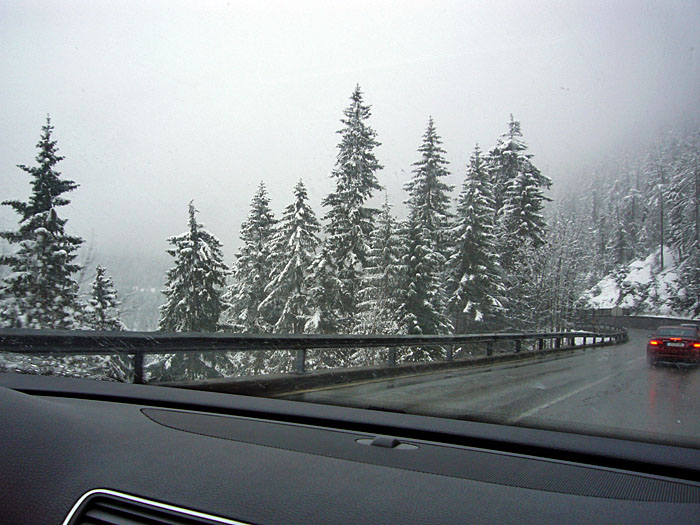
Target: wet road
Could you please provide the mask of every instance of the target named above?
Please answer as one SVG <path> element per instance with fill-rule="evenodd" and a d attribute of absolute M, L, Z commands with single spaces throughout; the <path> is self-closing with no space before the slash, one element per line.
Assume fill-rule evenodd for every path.
<path fill-rule="evenodd" d="M 410 413 L 464 419 L 472 419 L 527 426 L 533 426 L 607 435 L 615 435 L 698 445 L 700 441 L 700 369 L 693 367 L 647 366 L 645 352 L 648 330 L 629 330 L 630 341 L 622 345 L 575 351 L 561 355 L 515 363 L 507 363 L 411 377 L 369 382 L 346 387 L 321 389 L 285 397 L 290 399 L 368 408 L 382 408 Z"/>

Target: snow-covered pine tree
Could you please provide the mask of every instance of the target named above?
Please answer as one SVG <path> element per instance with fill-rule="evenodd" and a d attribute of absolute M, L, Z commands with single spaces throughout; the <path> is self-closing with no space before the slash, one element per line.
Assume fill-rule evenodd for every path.
<path fill-rule="evenodd" d="M 118 296 L 111 277 L 107 276 L 103 267 L 97 265 L 95 278 L 92 284 L 90 297 L 85 305 L 83 319 L 83 328 L 102 331 L 121 331 L 126 329 L 120 317 Z M 114 356 L 89 356 L 88 359 L 95 368 L 103 371 L 107 376 L 120 381 L 127 381 L 131 374 L 132 367 L 127 356 L 116 355 Z"/>
<path fill-rule="evenodd" d="M 579 226 L 585 223 L 580 216 L 571 214 L 560 205 L 551 216 L 551 226 L 548 230 L 546 241 L 542 247 L 531 250 L 522 262 L 524 279 L 514 282 L 518 288 L 514 295 L 526 301 L 527 306 L 520 309 L 522 317 L 520 325 L 532 329 L 560 331 L 571 327 L 577 301 L 584 289 L 588 261 L 585 256 L 591 250 L 586 241 L 587 232 Z"/>
<path fill-rule="evenodd" d="M 309 294 L 309 277 L 312 264 L 320 241 L 317 235 L 321 227 L 308 202 L 307 191 L 301 179 L 294 188 L 294 202 L 286 207 L 272 242 L 273 251 L 277 256 L 271 275 L 271 280 L 265 288 L 267 295 L 259 307 L 264 310 L 269 304 L 278 303 L 279 317 L 273 327 L 276 333 L 302 333 L 307 322 L 311 316 Z"/>
<path fill-rule="evenodd" d="M 168 271 L 166 287 L 163 292 L 167 299 L 166 304 L 161 307 L 161 317 L 158 330 L 174 332 L 214 332 L 220 330 L 219 320 L 223 306 L 221 290 L 225 283 L 225 276 L 228 269 L 224 263 L 220 241 L 204 228 L 203 224 L 197 222 L 196 215 L 198 211 L 191 200 L 188 206 L 189 219 L 188 224 L 189 231 L 166 240 L 174 247 L 166 251 L 175 259 L 174 266 Z"/>
<path fill-rule="evenodd" d="M 20 217 L 18 230 L 1 232 L 0 237 L 18 249 L 0 257 L 0 264 L 9 266 L 12 272 L 5 277 L 0 285 L 0 326 L 20 328 L 71 329 L 78 327 L 81 313 L 78 297 L 78 285 L 74 277 L 81 267 L 75 263 L 76 253 L 83 241 L 80 237 L 68 235 L 65 230 L 66 220 L 58 217 L 58 208 L 71 202 L 63 195 L 79 186 L 72 181 L 62 178 L 56 166 L 64 158 L 58 155 L 57 143 L 52 138 L 51 120 L 48 116 L 38 145 L 37 167 L 17 166 L 32 177 L 31 183 L 32 193 L 27 202 L 13 200 L 2 202 L 12 208 Z"/>
<path fill-rule="evenodd" d="M 494 229 L 495 205 L 491 188 L 491 181 L 487 166 L 477 144 L 471 157 L 461 192 L 458 198 L 454 225 L 451 231 L 452 253 L 448 261 L 448 306 L 458 330 L 471 328 L 476 323 L 480 323 L 500 313 L 502 309 L 502 299 L 505 289 L 497 251 Z"/>
<path fill-rule="evenodd" d="M 402 327 L 408 334 L 434 334 L 449 333 L 453 327 L 446 313 L 446 293 L 444 280 L 445 256 L 449 223 L 449 193 L 453 188 L 441 180 L 449 174 L 440 139 L 435 130 L 433 119 L 430 118 L 420 147 L 421 159 L 414 163 L 413 178 L 404 186 L 410 197 L 406 201 L 409 213 L 405 228 L 407 245 L 403 261 L 406 271 L 403 283 Z M 442 352 L 438 349 L 417 349 L 406 355 L 407 359 L 428 359 L 437 357 Z"/>
<path fill-rule="evenodd" d="M 696 243 L 689 249 L 689 253 L 679 267 L 679 276 L 672 304 L 675 310 L 691 316 L 696 319 L 700 318 L 700 244 Z"/>
<path fill-rule="evenodd" d="M 635 258 L 635 254 L 640 251 L 640 229 L 639 231 L 640 222 L 639 217 L 641 216 L 640 209 L 642 200 L 640 191 L 633 186 L 623 198 L 622 207 L 622 220 L 627 237 L 626 247 L 624 261 L 629 262 Z"/>
<path fill-rule="evenodd" d="M 319 252 L 312 263 L 309 279 L 310 283 L 309 298 L 310 296 L 311 315 L 304 328 L 304 332 L 330 334 L 337 333 L 340 326 L 338 297 L 340 293 L 341 281 L 337 276 L 338 272 L 333 259 L 329 252 L 327 245 L 322 244 Z"/>
<path fill-rule="evenodd" d="M 676 249 L 680 261 L 691 253 L 691 248 L 700 238 L 700 219 L 698 215 L 700 211 L 700 154 L 697 148 L 698 144 L 694 145 L 692 140 L 684 140 L 680 137 L 676 137 L 674 147 L 671 152 L 671 158 L 665 159 L 665 163 L 669 166 L 669 178 L 667 195 L 668 203 L 668 244 Z"/>
<path fill-rule="evenodd" d="M 309 280 L 309 303 L 311 314 L 304 328 L 306 333 L 334 334 L 338 333 L 341 327 L 338 298 L 340 297 L 341 282 L 338 276 L 337 268 L 326 244 L 322 243 L 319 251 L 311 265 Z M 352 351 L 346 350 L 312 351 L 307 356 L 308 367 L 332 367 L 345 366 L 349 364 Z"/>
<path fill-rule="evenodd" d="M 367 334 L 392 334 L 405 333 L 405 329 L 400 326 L 402 297 L 401 290 L 403 279 L 403 244 L 398 223 L 392 212 L 387 195 L 376 221 L 376 225 L 370 236 L 370 248 L 359 294 L 358 312 L 355 332 Z M 350 359 L 356 365 L 374 365 L 386 362 L 386 356 L 374 349 L 357 349 Z"/>
<path fill-rule="evenodd" d="M 224 319 L 236 332 L 270 333 L 274 324 L 279 317 L 273 303 L 263 308 L 259 307 L 267 296 L 265 289 L 270 281 L 275 255 L 272 244 L 277 222 L 270 208 L 270 200 L 264 182 L 260 182 L 258 189 L 251 202 L 249 215 L 241 226 L 240 237 L 243 243 L 236 256 L 232 271 L 233 282 L 227 292 L 226 299 L 231 305 L 224 315 Z"/>
<path fill-rule="evenodd" d="M 521 173 L 527 173 L 529 178 L 533 180 L 537 188 L 550 188 L 551 180 L 540 172 L 531 162 L 532 154 L 527 153 L 527 144 L 522 140 L 521 124 L 510 114 L 509 130 L 500 137 L 496 146 L 489 152 L 489 167 L 494 185 L 493 189 L 495 209 L 498 214 L 506 202 L 506 193 L 513 180 Z"/>
<path fill-rule="evenodd" d="M 173 248 L 166 250 L 174 259 L 174 267 L 167 272 L 166 286 L 163 292 L 168 300 L 160 309 L 161 315 L 158 328 L 162 331 L 175 332 L 215 332 L 222 328 L 219 320 L 225 304 L 222 298 L 222 290 L 225 285 L 225 277 L 228 269 L 224 263 L 220 241 L 208 231 L 196 219 L 197 212 L 191 200 L 188 207 L 189 216 L 187 232 L 167 239 Z M 161 379 L 183 377 L 190 379 L 219 376 L 228 369 L 229 361 L 226 355 L 217 353 L 181 353 L 168 357 L 161 367 Z"/>
<path fill-rule="evenodd" d="M 341 135 L 335 167 L 331 175 L 335 180 L 336 187 L 321 203 L 329 211 L 325 214 L 328 253 L 337 269 L 341 285 L 337 305 L 342 330 L 349 331 L 353 329 L 357 312 L 358 293 L 369 250 L 369 237 L 377 210 L 364 205 L 380 187 L 376 174 L 382 167 L 375 157 L 374 149 L 381 144 L 376 140 L 376 132 L 366 123 L 371 115 L 370 106 L 363 103 L 362 93 L 358 84 L 350 98 L 350 106 L 344 110 L 345 117 L 341 121 L 344 127 L 337 132 Z"/>
<path fill-rule="evenodd" d="M 106 275 L 105 270 L 102 266 L 97 266 L 95 279 L 92 284 L 90 297 L 87 302 L 83 319 L 83 323 L 90 329 L 104 331 L 118 331 L 125 330 L 124 324 L 120 318 L 119 306 L 120 304 L 112 278 Z"/>
<path fill-rule="evenodd" d="M 551 200 L 544 196 L 543 190 L 551 187 L 551 180 L 540 172 L 531 162 L 532 154 L 526 153 L 527 147 L 522 138 L 519 122 L 514 120 L 511 114 L 509 130 L 501 139 L 491 155 L 491 169 L 496 191 L 495 198 L 501 246 L 501 264 L 506 270 L 511 269 L 514 262 L 521 254 L 520 249 L 528 240 L 535 249 L 543 245 L 544 241 L 546 226 L 542 213 L 545 201 Z"/>
<path fill-rule="evenodd" d="M 370 236 L 370 250 L 360 292 L 360 299 L 357 332 L 371 334 L 392 334 L 401 333 L 402 329 L 399 325 L 398 313 L 400 304 L 400 288 L 403 276 L 403 248 L 397 221 L 391 211 L 391 207 L 386 196 L 377 218 L 376 225 Z"/>
<path fill-rule="evenodd" d="M 629 233 L 626 228 L 626 225 L 623 214 L 620 209 L 619 203 L 616 207 L 612 216 L 614 220 L 614 230 L 612 233 L 612 239 L 611 246 L 613 262 L 617 267 L 628 262 L 627 256 L 629 249 Z"/>
<path fill-rule="evenodd" d="M 260 305 L 260 310 L 279 311 L 279 316 L 272 327 L 276 333 L 303 333 L 305 325 L 311 317 L 310 282 L 311 267 L 320 241 L 317 235 L 320 229 L 320 224 L 308 203 L 307 190 L 300 179 L 294 188 L 294 201 L 285 208 L 272 241 L 273 251 L 276 255 L 270 281 L 265 288 L 267 296 Z M 288 352 L 278 351 L 264 357 L 264 368 L 267 373 L 289 371 L 292 363 Z"/>
<path fill-rule="evenodd" d="M 648 153 L 643 170 L 645 179 L 645 189 L 647 213 L 645 223 L 645 241 L 649 252 L 659 250 L 661 246 L 668 246 L 668 224 L 667 219 L 669 205 L 668 201 L 669 187 L 669 159 L 664 155 L 665 145 L 661 144 Z M 664 261 L 661 269 L 666 266 Z M 659 252 L 663 255 L 663 250 Z"/>

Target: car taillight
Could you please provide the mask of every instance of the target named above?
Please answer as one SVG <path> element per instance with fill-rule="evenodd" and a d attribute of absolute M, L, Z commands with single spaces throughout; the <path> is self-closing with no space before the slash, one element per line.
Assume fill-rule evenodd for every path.
<path fill-rule="evenodd" d="M 697 343 L 693 343 L 693 348 L 700 348 L 700 342 L 695 342 Z"/>
<path fill-rule="evenodd" d="M 650 340 L 649 343 L 650 345 L 654 345 L 655 346 L 660 344 L 660 341 L 656 340 Z"/>

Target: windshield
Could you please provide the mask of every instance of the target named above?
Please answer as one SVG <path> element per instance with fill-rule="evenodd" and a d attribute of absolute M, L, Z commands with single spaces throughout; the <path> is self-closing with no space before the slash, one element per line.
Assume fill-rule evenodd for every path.
<path fill-rule="evenodd" d="M 225 391 L 304 401 L 700 446 L 700 348 L 649 344 L 650 333 L 697 337 L 692 329 L 672 328 L 700 317 L 700 5 L 693 2 L 351 2 L 60 2 L 32 0 L 0 5 L 2 119 L 0 151 L 0 372 L 73 376 L 194 388 L 212 380 Z"/>
<path fill-rule="evenodd" d="M 693 338 L 697 338 L 697 330 L 678 328 L 673 328 L 665 327 L 667 328 L 662 328 L 657 331 L 657 335 L 661 337 L 676 337 Z"/>

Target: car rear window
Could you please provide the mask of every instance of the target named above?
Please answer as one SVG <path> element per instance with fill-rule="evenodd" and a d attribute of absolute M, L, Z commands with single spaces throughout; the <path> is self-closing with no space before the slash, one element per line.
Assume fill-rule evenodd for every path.
<path fill-rule="evenodd" d="M 674 337 L 693 338 L 697 338 L 697 331 L 691 328 L 680 328 L 670 327 L 668 328 L 660 328 L 657 332 L 657 336 L 666 337 Z"/>

